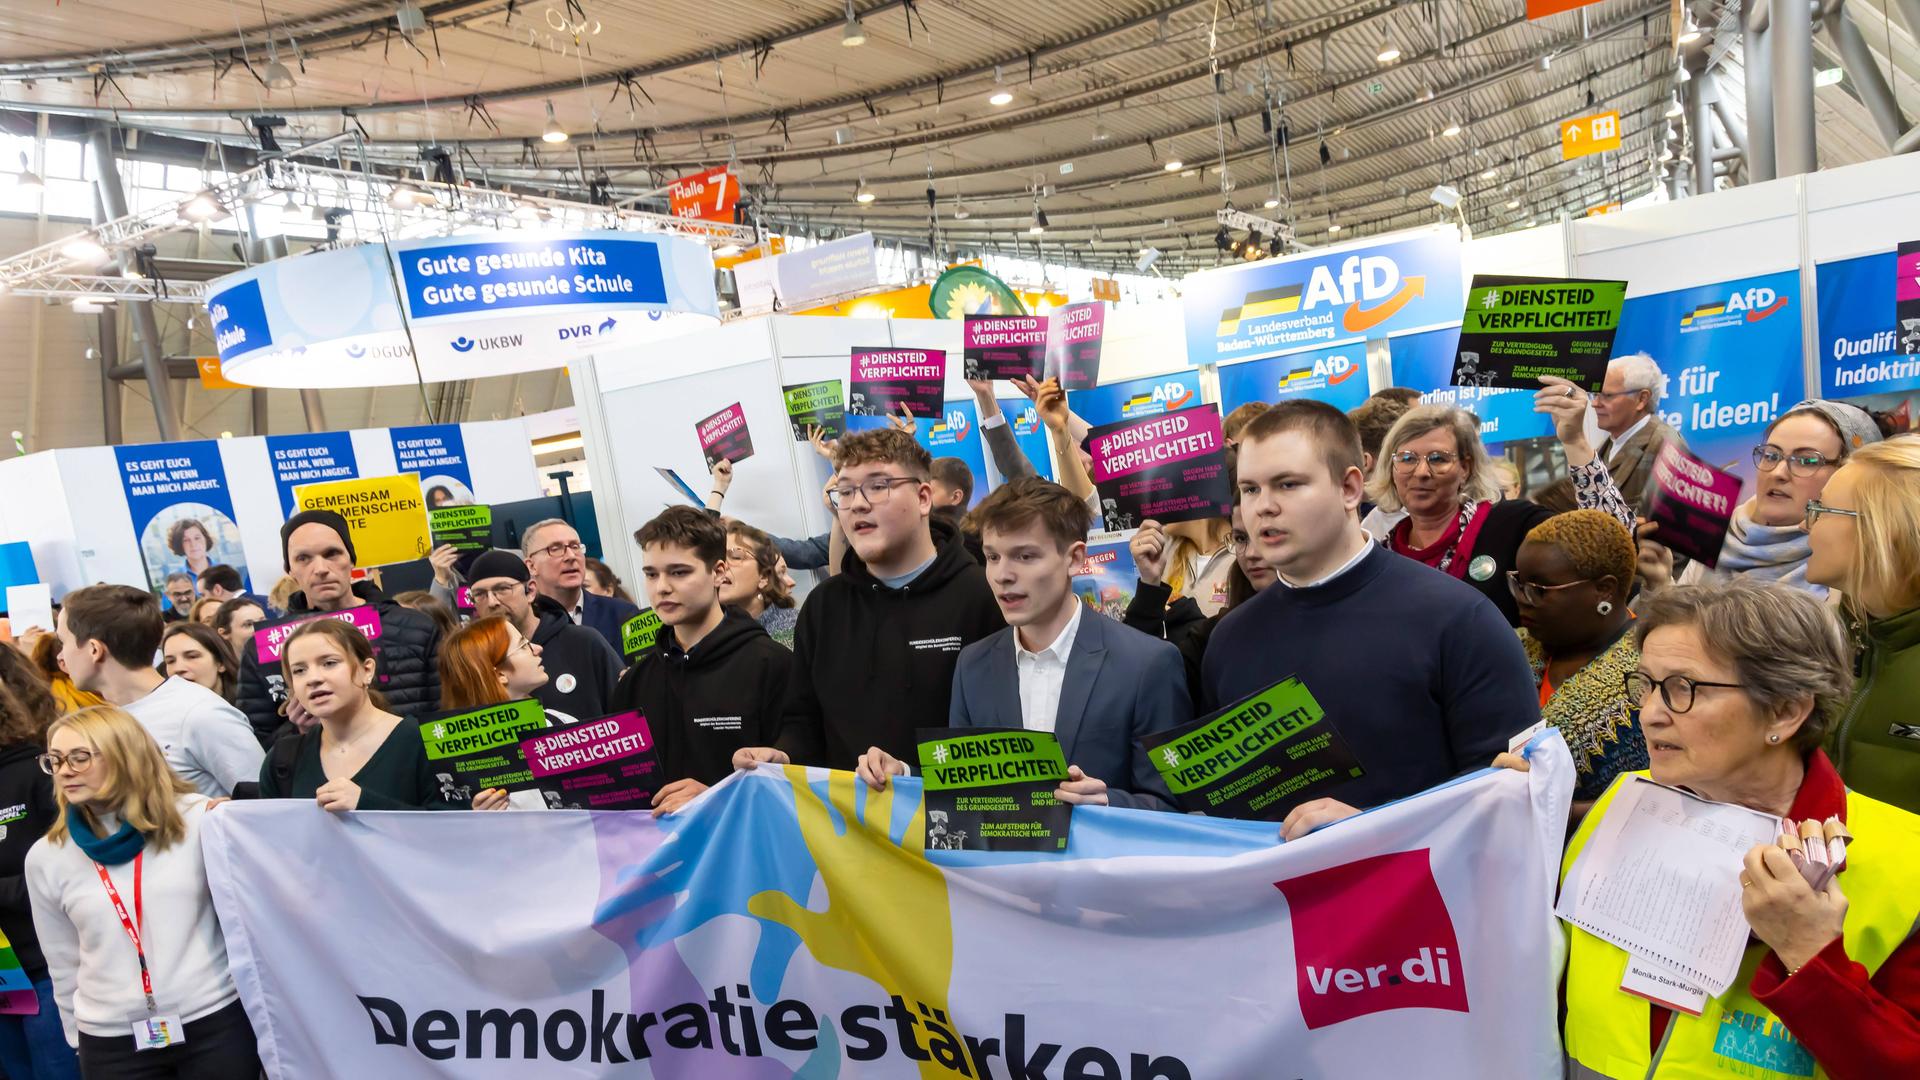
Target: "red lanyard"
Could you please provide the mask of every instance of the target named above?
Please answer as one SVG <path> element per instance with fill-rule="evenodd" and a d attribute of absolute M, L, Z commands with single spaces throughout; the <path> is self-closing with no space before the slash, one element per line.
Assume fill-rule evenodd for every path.
<path fill-rule="evenodd" d="M 142 876 L 143 852 L 134 857 L 134 914 L 131 918 L 105 867 L 96 862 L 95 868 L 122 926 L 136 950 L 146 1004 L 150 1014 L 157 1014 L 158 1010 L 140 933 L 144 923 L 142 905 Z"/>

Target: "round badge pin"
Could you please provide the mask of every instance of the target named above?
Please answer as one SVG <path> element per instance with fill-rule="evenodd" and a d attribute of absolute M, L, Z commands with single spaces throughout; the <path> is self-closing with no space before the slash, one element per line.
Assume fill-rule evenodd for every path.
<path fill-rule="evenodd" d="M 1474 581 L 1485 581 L 1492 578 L 1497 568 L 1496 560 L 1488 555 L 1481 555 L 1476 557 L 1470 562 L 1468 572 Z"/>
<path fill-rule="evenodd" d="M 561 694 L 570 693 L 577 687 L 577 679 L 572 673 L 562 673 L 555 681 L 555 687 Z"/>

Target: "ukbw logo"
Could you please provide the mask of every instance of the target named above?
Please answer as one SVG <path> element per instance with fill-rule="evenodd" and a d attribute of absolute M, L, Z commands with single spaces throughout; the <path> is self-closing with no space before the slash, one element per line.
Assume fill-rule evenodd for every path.
<path fill-rule="evenodd" d="M 470 351 L 474 348 L 476 343 L 472 340 L 463 336 L 451 340 L 450 345 L 456 352 L 465 353 Z"/>

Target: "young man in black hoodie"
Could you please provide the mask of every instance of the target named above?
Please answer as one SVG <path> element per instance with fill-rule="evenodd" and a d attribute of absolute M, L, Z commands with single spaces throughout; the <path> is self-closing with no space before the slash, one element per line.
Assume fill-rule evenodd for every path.
<path fill-rule="evenodd" d="M 663 624 L 655 644 L 636 661 L 614 691 L 614 709 L 636 709 L 647 719 L 668 782 L 653 795 L 654 815 L 675 811 L 732 771 L 735 751 L 771 741 L 779 728 L 793 670 L 793 654 L 773 640 L 755 618 L 720 604 L 720 591 L 727 574 L 727 527 L 700 508 L 670 507 L 636 532 L 647 599 Z"/>
<path fill-rule="evenodd" d="M 377 666 L 373 687 L 385 695 L 391 711 L 409 719 L 424 719 L 439 708 L 440 688 L 436 661 L 442 637 L 432 618 L 392 602 L 371 583 L 350 581 L 357 559 L 346 519 L 331 510 L 308 510 L 289 517 L 280 530 L 284 561 L 290 574 L 302 588 L 289 599 L 288 618 L 372 605 L 381 622 L 381 634 L 372 644 Z M 260 664 L 257 649 L 249 648 L 242 659 L 236 705 L 244 712 L 263 746 L 269 746 L 285 719 L 279 709 L 283 701 L 291 708 L 279 663 Z M 262 623 L 257 633 L 274 624 Z"/>
<path fill-rule="evenodd" d="M 495 549 L 479 553 L 468 567 L 467 579 L 476 619 L 502 615 L 541 650 L 540 663 L 550 678 L 531 695 L 546 709 L 551 722 L 562 725 L 608 715 L 613 690 L 622 672 L 621 658 L 596 630 L 574 624 L 564 608 L 553 600 L 535 592 L 525 560 L 517 552 Z"/>
<path fill-rule="evenodd" d="M 838 574 L 809 594 L 796 627 L 794 686 L 779 739 L 771 746 L 750 747 L 735 755 L 736 766 L 796 762 L 852 771 L 862 753 L 877 748 L 903 760 L 915 760 L 916 728 L 945 725 L 956 662 L 962 649 L 1006 626 L 983 571 L 965 549 L 954 526 L 932 516 L 931 457 L 910 435 L 890 428 L 848 435 L 834 449 L 837 482 L 829 493 L 850 548 Z"/>

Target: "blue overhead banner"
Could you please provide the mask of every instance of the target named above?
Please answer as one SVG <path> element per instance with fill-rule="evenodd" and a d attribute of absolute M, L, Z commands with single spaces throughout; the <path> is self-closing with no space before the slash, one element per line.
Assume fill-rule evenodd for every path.
<path fill-rule="evenodd" d="M 273 345 L 273 339 L 258 281 L 249 280 L 214 294 L 207 304 L 217 352 L 224 366 L 234 358 Z"/>
<path fill-rule="evenodd" d="M 1895 309 L 1895 252 L 1819 264 L 1816 268 L 1821 397 L 1847 398 L 1920 389 L 1920 326 L 1896 326 Z"/>
<path fill-rule="evenodd" d="M 1228 414 L 1241 405 L 1253 402 L 1275 403 L 1295 397 L 1323 401 L 1345 411 L 1358 407 L 1369 395 L 1365 341 L 1249 362 L 1221 365 L 1218 369 L 1222 413 Z"/>
<path fill-rule="evenodd" d="M 1457 352 L 1458 326 L 1394 338 L 1390 342 L 1392 385 L 1422 391 L 1424 403 L 1456 405 L 1480 417 L 1482 442 L 1491 447 L 1505 443 L 1551 436 L 1554 432 L 1550 417 L 1534 412 L 1532 391 L 1449 386 Z"/>
<path fill-rule="evenodd" d="M 284 516 L 291 517 L 297 507 L 292 489 L 299 485 L 353 478 L 358 475 L 351 434 L 347 432 L 318 432 L 314 433 L 268 436 L 266 444 Z"/>
<path fill-rule="evenodd" d="M 1750 481 L 1753 475 L 1750 452 L 1770 422 L 1805 396 L 1799 275 L 1795 270 L 1627 299 L 1614 345 L 1616 355 L 1644 352 L 1652 356 L 1666 376 L 1666 391 L 1658 406 L 1663 419 L 1682 433 L 1693 453 L 1715 467 L 1733 471 Z M 1888 288 L 1886 315 L 1892 317 L 1891 292 Z"/>
<path fill-rule="evenodd" d="M 1031 463 L 1040 477 L 1051 480 L 1053 475 L 1050 445 L 1045 427 L 1031 401 L 1023 397 L 999 400 L 999 404 L 1019 448 Z"/>
<path fill-rule="evenodd" d="M 1259 262 L 1193 274 L 1182 283 L 1188 363 L 1195 366 L 1252 359 L 1349 341 L 1390 336 L 1460 321 L 1464 303 L 1460 242 L 1454 232 L 1437 230 L 1399 240 Z"/>
<path fill-rule="evenodd" d="M 438 424 L 389 429 L 398 473 L 416 472 L 420 475 L 421 489 L 429 510 L 449 505 L 465 505 L 474 503 L 471 475 L 466 458 L 461 427 L 457 424 Z"/>
<path fill-rule="evenodd" d="M 667 297 L 659 238 L 631 232 L 556 233 L 534 231 L 481 240 L 465 235 L 395 244 L 409 315 L 424 324 L 436 319 L 476 312 L 563 310 L 591 307 L 597 310 L 642 309 L 665 304 Z"/>
<path fill-rule="evenodd" d="M 247 578 L 244 549 L 236 522 L 217 440 L 194 441 L 114 447 L 117 465 L 150 589 L 159 594 L 169 574 L 183 572 L 195 577 L 214 564 L 230 565 L 241 573 L 244 589 Z"/>
<path fill-rule="evenodd" d="M 1073 412 L 1094 427 L 1126 420 L 1142 419 L 1202 403 L 1199 374 L 1193 370 L 1139 379 L 1069 392 L 1069 402 Z"/>

